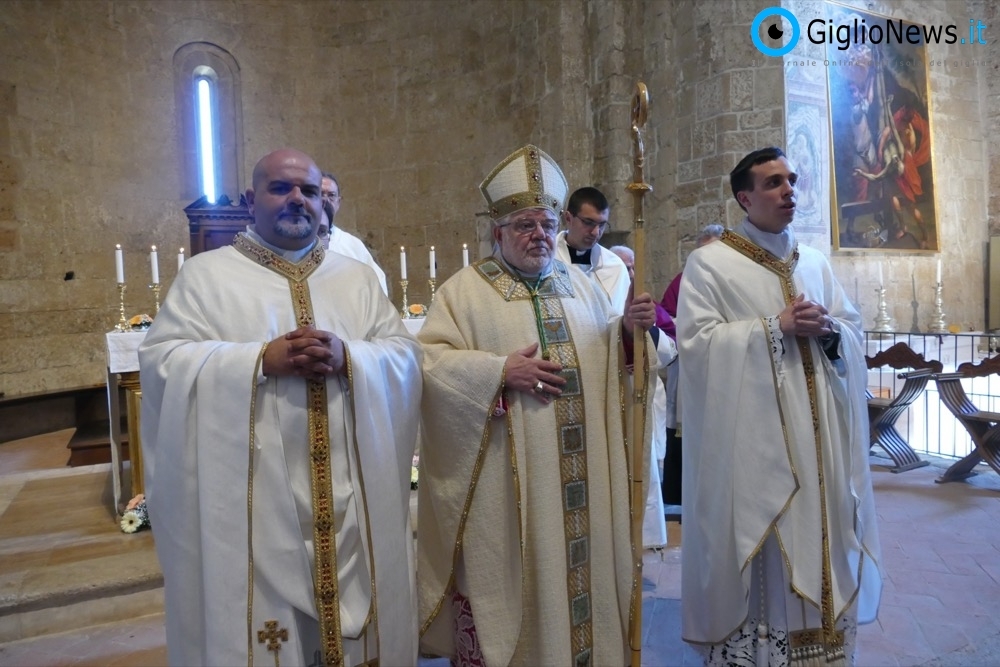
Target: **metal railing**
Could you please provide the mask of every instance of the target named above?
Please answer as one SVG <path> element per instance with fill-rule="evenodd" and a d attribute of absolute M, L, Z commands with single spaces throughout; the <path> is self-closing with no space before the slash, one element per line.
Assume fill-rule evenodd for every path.
<path fill-rule="evenodd" d="M 896 429 L 916 452 L 949 459 L 959 459 L 970 453 L 974 448 L 969 434 L 941 402 L 935 382 L 930 381 L 923 393 L 896 422 Z M 966 332 L 953 334 L 885 333 L 865 331 L 865 354 L 870 357 L 902 341 L 927 360 L 939 360 L 942 364 L 944 373 L 954 372 L 960 364 L 967 362 L 977 363 L 1000 352 L 1000 335 L 980 332 Z M 1000 376 L 991 375 L 987 377 L 962 379 L 962 385 L 967 395 L 980 410 L 1000 412 Z M 902 371 L 887 367 L 868 370 L 868 388 L 874 396 L 892 398 L 899 392 L 905 381 L 896 377 Z"/>

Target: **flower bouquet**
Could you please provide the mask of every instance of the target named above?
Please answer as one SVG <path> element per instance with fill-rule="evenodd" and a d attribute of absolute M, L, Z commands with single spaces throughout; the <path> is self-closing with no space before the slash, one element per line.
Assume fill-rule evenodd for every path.
<path fill-rule="evenodd" d="M 425 317 L 427 314 L 427 310 L 425 306 L 421 304 L 416 303 L 408 306 L 408 311 L 409 317 L 414 318 Z"/>
<path fill-rule="evenodd" d="M 151 326 L 153 319 L 147 314 L 143 313 L 134 316 L 127 321 L 132 331 L 145 331 Z"/>
<path fill-rule="evenodd" d="M 134 533 L 145 527 L 149 527 L 150 525 L 144 494 L 139 494 L 130 500 L 121 518 L 120 525 L 122 531 L 129 534 Z"/>
<path fill-rule="evenodd" d="M 419 454 L 414 454 L 412 459 L 411 470 L 411 476 L 410 480 L 411 484 L 411 490 L 414 490 L 418 488 L 418 479 L 419 473 L 418 469 L 419 463 Z"/>

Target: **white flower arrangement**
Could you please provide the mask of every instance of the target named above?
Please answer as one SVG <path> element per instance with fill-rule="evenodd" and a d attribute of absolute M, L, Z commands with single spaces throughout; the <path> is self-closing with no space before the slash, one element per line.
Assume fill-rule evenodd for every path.
<path fill-rule="evenodd" d="M 150 525 L 144 494 L 139 494 L 130 500 L 121 518 L 120 525 L 122 532 L 129 534 L 134 533 Z"/>

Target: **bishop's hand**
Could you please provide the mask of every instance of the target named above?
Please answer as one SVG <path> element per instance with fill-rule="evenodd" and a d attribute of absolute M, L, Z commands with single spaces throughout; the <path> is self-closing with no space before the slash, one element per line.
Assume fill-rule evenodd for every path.
<path fill-rule="evenodd" d="M 648 291 L 634 296 L 634 282 L 629 288 L 624 310 L 623 326 L 625 333 L 630 336 L 635 326 L 638 326 L 645 331 L 649 330 L 656 322 L 656 305 Z"/>
<path fill-rule="evenodd" d="M 533 343 L 525 348 L 515 351 L 508 356 L 505 365 L 505 387 L 511 389 L 524 392 L 532 396 L 541 403 L 549 403 L 551 399 L 561 394 L 561 388 L 567 381 L 557 374 L 562 368 L 560 364 L 535 357 L 539 347 L 539 343 Z"/>

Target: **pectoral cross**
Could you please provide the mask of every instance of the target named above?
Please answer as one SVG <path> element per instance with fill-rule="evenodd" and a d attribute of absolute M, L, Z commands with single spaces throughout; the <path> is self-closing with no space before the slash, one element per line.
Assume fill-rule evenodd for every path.
<path fill-rule="evenodd" d="M 267 641 L 267 651 L 273 652 L 275 667 L 280 667 L 279 660 L 279 654 L 282 642 L 288 642 L 288 630 L 284 628 L 278 629 L 278 620 L 269 620 L 264 623 L 264 630 L 259 630 L 257 634 L 259 643 L 263 644 Z"/>

